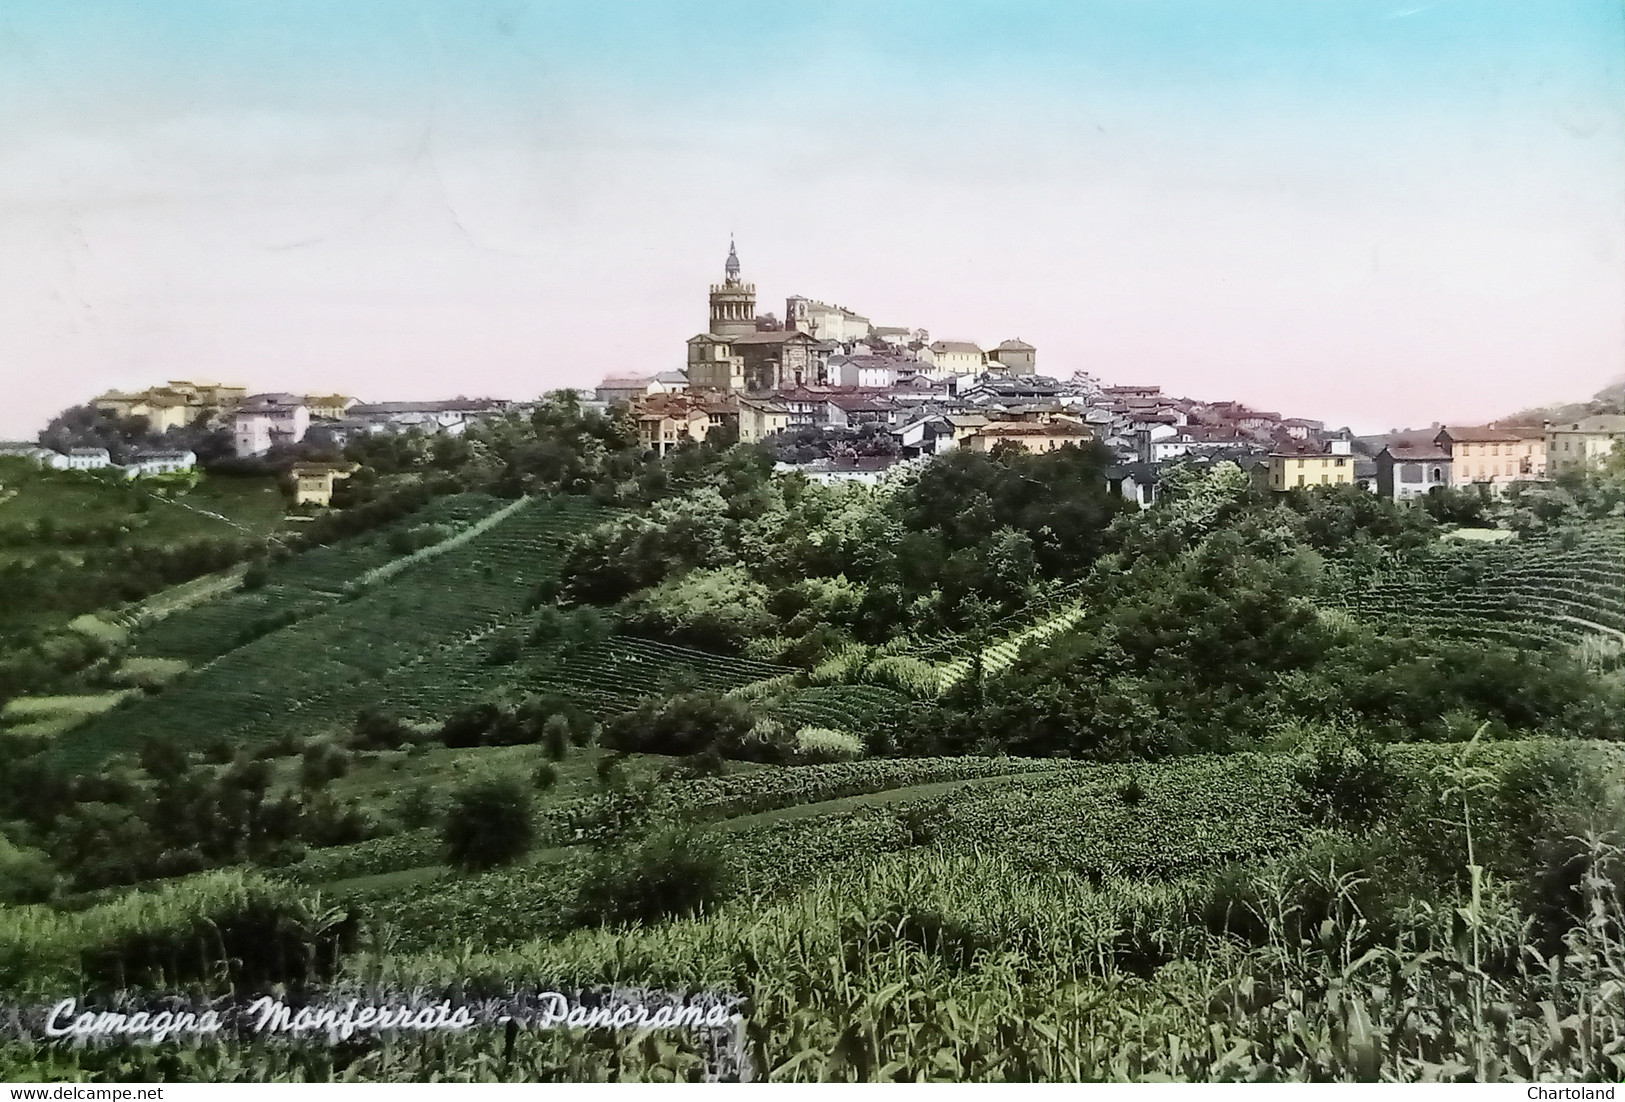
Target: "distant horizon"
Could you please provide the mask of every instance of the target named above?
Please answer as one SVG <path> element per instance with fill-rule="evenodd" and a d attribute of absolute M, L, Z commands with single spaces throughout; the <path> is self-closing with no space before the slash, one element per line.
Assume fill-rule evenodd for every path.
<path fill-rule="evenodd" d="M 31 262 L 0 267 L 0 439 L 33 438 L 55 413 L 104 392 L 196 376 L 269 389 L 415 401 L 472 392 L 512 398 L 681 367 L 734 234 L 763 314 L 797 293 L 985 347 L 1018 335 L 1038 347 L 1038 371 L 1064 379 L 1076 370 L 1207 400 L 1229 399 L 1370 434 L 1417 423 L 1482 423 L 1526 408 L 1585 401 L 1625 369 L 1625 12 L 1611 0 L 1272 3 L 1256 0 L 832 3 L 768 13 L 749 3 L 462 3 L 292 0 L 271 8 L 176 0 L 19 0 L 0 12 L 0 249 Z"/>

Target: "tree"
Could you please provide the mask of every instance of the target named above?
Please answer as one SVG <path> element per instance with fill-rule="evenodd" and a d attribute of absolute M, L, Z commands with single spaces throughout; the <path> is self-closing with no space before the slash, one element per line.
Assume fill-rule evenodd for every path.
<path fill-rule="evenodd" d="M 476 871 L 514 862 L 530 850 L 534 837 L 530 794 L 519 781 L 508 777 L 475 780 L 457 791 L 446 815 L 442 834 L 451 863 L 467 871 Z"/>
<path fill-rule="evenodd" d="M 544 751 L 549 759 L 555 762 L 563 760 L 567 753 L 571 733 L 569 722 L 564 715 L 553 715 L 543 724 L 542 737 Z"/>

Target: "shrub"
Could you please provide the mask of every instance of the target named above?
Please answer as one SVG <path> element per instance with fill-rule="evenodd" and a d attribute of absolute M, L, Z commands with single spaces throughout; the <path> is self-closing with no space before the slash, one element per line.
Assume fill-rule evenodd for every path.
<path fill-rule="evenodd" d="M 562 761 L 567 753 L 571 732 L 569 721 L 563 715 L 555 715 L 548 718 L 542 728 L 542 740 L 545 753 L 553 761 Z"/>
<path fill-rule="evenodd" d="M 440 817 L 440 802 L 433 786 L 426 781 L 422 781 L 406 791 L 398 800 L 396 814 L 401 823 L 409 829 L 417 829 L 431 825 Z"/>
<path fill-rule="evenodd" d="M 320 741 L 310 744 L 304 751 L 301 762 L 301 783 L 303 787 L 313 789 L 322 787 L 332 780 L 345 775 L 350 765 L 349 754 L 328 742 Z"/>
<path fill-rule="evenodd" d="M 797 731 L 795 738 L 795 755 L 798 760 L 810 763 L 825 763 L 855 760 L 862 757 L 864 752 L 863 742 L 858 736 L 836 729 L 807 726 Z"/>
<path fill-rule="evenodd" d="M 577 919 L 590 924 L 652 922 L 669 917 L 694 913 L 724 897 L 728 883 L 725 864 L 711 838 L 688 826 L 657 824 L 646 833 L 617 841 L 598 850 L 592 858 L 577 901 Z"/>
<path fill-rule="evenodd" d="M 1124 805 L 1131 807 L 1139 805 L 1145 797 L 1145 790 L 1137 776 L 1132 776 L 1118 787 L 1117 794 Z"/>
<path fill-rule="evenodd" d="M 0 834 L 0 904 L 25 904 L 46 902 L 54 894 L 57 884 L 56 872 L 46 855 L 36 850 L 16 847 Z"/>
<path fill-rule="evenodd" d="M 1334 733 L 1315 737 L 1295 763 L 1294 778 L 1300 790 L 1300 804 L 1306 812 L 1329 824 L 1368 825 L 1385 813 L 1399 794 L 1402 775 L 1390 752 L 1383 745 L 1347 738 Z"/>
<path fill-rule="evenodd" d="M 524 637 L 513 629 L 506 629 L 494 635 L 487 658 L 488 663 L 492 665 L 509 665 L 517 661 L 523 655 Z"/>
<path fill-rule="evenodd" d="M 443 836 L 451 863 L 465 870 L 475 871 L 513 862 L 529 851 L 533 838 L 530 794 L 518 781 L 506 777 L 476 780 L 457 792 L 445 818 Z"/>
<path fill-rule="evenodd" d="M 749 708 L 740 702 L 711 693 L 682 693 L 660 701 L 652 701 L 612 720 L 604 730 L 603 741 L 606 746 L 622 751 L 677 755 L 688 755 L 715 746 L 726 756 L 741 756 L 754 723 Z"/>
<path fill-rule="evenodd" d="M 397 718 L 372 708 L 364 708 L 357 713 L 352 732 L 347 741 L 351 748 L 359 750 L 375 750 L 392 749 L 416 740 L 418 734 Z"/>
<path fill-rule="evenodd" d="M 558 784 L 558 769 L 551 761 L 540 763 L 533 775 L 533 783 L 536 790 L 544 792 L 552 789 Z"/>

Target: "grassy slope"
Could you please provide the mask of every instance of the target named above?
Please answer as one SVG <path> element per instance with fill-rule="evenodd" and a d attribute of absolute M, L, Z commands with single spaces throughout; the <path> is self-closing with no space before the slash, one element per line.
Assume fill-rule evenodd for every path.
<path fill-rule="evenodd" d="M 15 493 L 0 505 L 0 526 L 24 526 L 45 519 L 76 525 L 114 523 L 130 526 L 130 543 L 150 546 L 183 543 L 202 538 L 266 534 L 282 525 L 285 501 L 273 477 L 240 478 L 206 477 L 197 487 L 171 502 L 144 490 L 140 481 L 124 484 L 71 472 L 41 472 L 17 478 L 2 478 Z M 22 550 L 47 550 L 49 546 L 31 546 Z"/>

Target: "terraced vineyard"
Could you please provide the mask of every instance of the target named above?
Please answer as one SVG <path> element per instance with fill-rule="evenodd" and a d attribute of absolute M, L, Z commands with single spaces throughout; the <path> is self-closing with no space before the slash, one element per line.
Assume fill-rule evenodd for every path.
<path fill-rule="evenodd" d="M 222 598 L 175 612 L 139 629 L 131 650 L 139 656 L 179 659 L 194 663 L 208 660 L 246 641 L 245 634 L 257 625 L 302 618 L 342 600 L 345 586 L 402 556 L 390 543 L 394 531 L 435 523 L 460 530 L 493 513 L 507 502 L 485 494 L 460 494 L 438 499 L 391 526 L 330 545 L 317 547 L 272 565 L 266 583 L 255 589 L 239 589 Z"/>
<path fill-rule="evenodd" d="M 866 731 L 876 723 L 896 717 L 913 705 L 913 701 L 902 693 L 876 685 L 829 685 L 800 689 L 787 696 L 775 711 L 788 723 L 796 727 L 811 725 L 859 733 Z"/>
<path fill-rule="evenodd" d="M 589 710 L 605 715 L 624 710 L 655 693 L 690 691 L 726 692 L 746 684 L 796 673 L 797 669 L 739 657 L 722 656 L 666 642 L 630 637 L 618 637 L 561 653 L 550 653 L 526 660 L 524 684 L 533 691 L 554 693 L 573 698 Z"/>
<path fill-rule="evenodd" d="M 158 696 L 131 701 L 62 736 L 55 751 L 66 764 L 86 765 L 155 734 L 191 744 L 216 735 L 239 741 L 347 728 L 359 708 L 407 702 L 412 716 L 437 718 L 464 702 L 462 693 L 479 686 L 469 672 L 486 663 L 486 638 L 519 619 L 538 584 L 556 573 L 561 544 L 599 519 L 599 507 L 582 499 L 531 499 L 496 525 L 446 554 L 419 561 L 386 582 L 237 648 L 175 680 Z M 509 676 L 486 664 L 490 679 Z"/>
<path fill-rule="evenodd" d="M 1446 636 L 1487 639 L 1515 643 L 1573 642 L 1596 635 L 1625 639 L 1625 525 L 1601 525 L 1498 545 L 1461 545 L 1423 562 L 1396 569 L 1363 586 L 1350 586 L 1343 594 L 1344 607 L 1358 616 Z"/>

